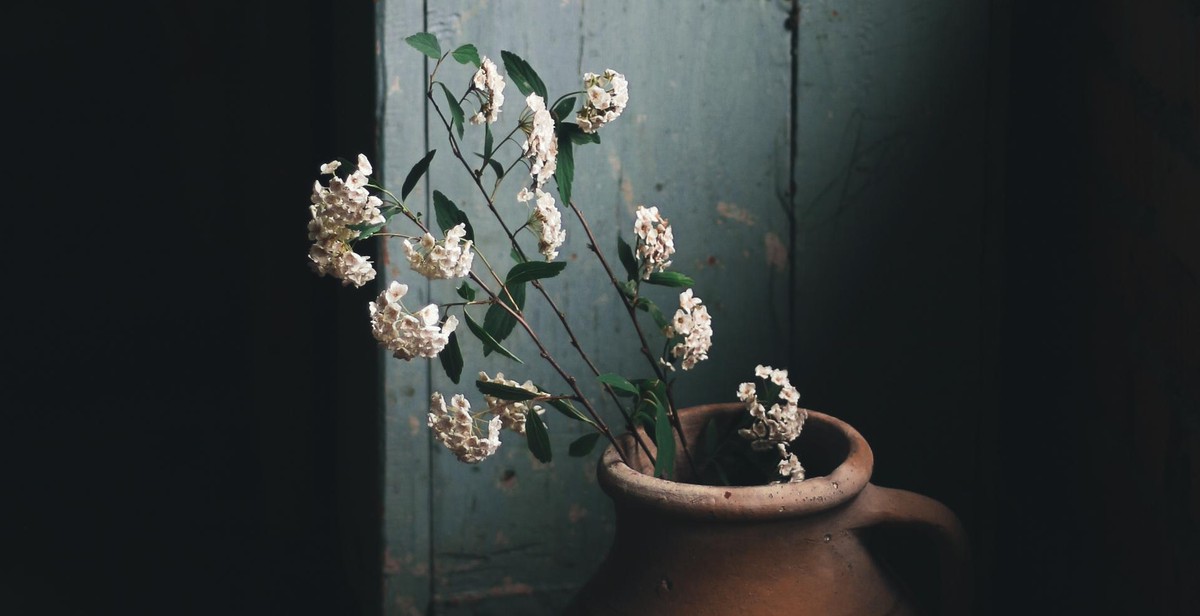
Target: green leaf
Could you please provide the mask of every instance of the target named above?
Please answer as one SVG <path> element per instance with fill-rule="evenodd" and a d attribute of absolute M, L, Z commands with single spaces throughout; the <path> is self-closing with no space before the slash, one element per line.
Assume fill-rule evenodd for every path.
<path fill-rule="evenodd" d="M 651 395 L 656 408 L 655 421 L 655 439 L 657 450 L 654 471 L 654 476 L 666 479 L 670 479 L 674 472 L 675 446 L 674 436 L 670 420 L 664 405 L 659 402 L 657 398 Z"/>
<path fill-rule="evenodd" d="M 564 205 L 569 205 L 571 202 L 574 166 L 573 153 L 571 141 L 560 139 L 558 143 L 559 147 L 557 157 L 557 164 L 554 177 L 559 190 L 561 200 Z"/>
<path fill-rule="evenodd" d="M 485 313 L 484 326 L 485 330 L 493 336 L 496 341 L 503 341 L 512 333 L 517 323 L 516 318 L 500 304 L 492 304 Z M 501 302 L 519 312 L 523 309 L 525 301 L 525 287 L 522 283 L 513 285 L 505 285 L 509 292 L 505 294 L 502 288 L 498 293 Z M 484 355 L 490 354 L 491 350 L 485 348 Z M 512 297 L 512 301 L 509 300 L 509 293 Z"/>
<path fill-rule="evenodd" d="M 537 397 L 542 394 L 539 392 L 532 392 L 522 388 L 506 385 L 501 383 L 476 380 L 476 387 L 483 394 L 504 400 L 517 401 L 529 400 Z"/>
<path fill-rule="evenodd" d="M 631 247 L 622 237 L 618 236 L 618 255 L 630 281 L 638 279 L 638 264 Z"/>
<path fill-rule="evenodd" d="M 665 316 L 656 304 L 650 300 L 644 297 L 639 297 L 636 303 L 637 308 L 649 313 L 660 330 L 671 324 L 671 321 L 665 317 Z"/>
<path fill-rule="evenodd" d="M 449 336 L 448 343 L 438 355 L 441 364 L 447 375 L 455 385 L 459 383 L 464 363 L 460 347 L 457 338 L 457 332 L 452 332 Z"/>
<path fill-rule="evenodd" d="M 358 237 L 354 238 L 357 241 L 367 239 L 384 227 L 386 223 L 375 224 L 361 223 L 362 224 L 349 225 L 348 228 L 350 229 L 359 231 Z"/>
<path fill-rule="evenodd" d="M 511 268 L 506 277 L 506 285 L 515 285 L 539 279 L 550 278 L 558 275 L 567 266 L 566 262 L 531 261 L 517 264 Z"/>
<path fill-rule="evenodd" d="M 401 200 L 406 199 L 423 175 L 424 175 L 436 153 L 436 149 L 430 151 L 411 169 L 403 183 L 401 194 Z"/>
<path fill-rule="evenodd" d="M 556 125 L 556 130 L 559 134 L 560 146 L 562 141 L 569 141 L 575 145 L 583 145 L 589 143 L 601 144 L 599 133 L 585 133 L 576 123 L 570 122 L 564 122 Z"/>
<path fill-rule="evenodd" d="M 650 284 L 672 287 L 690 287 L 694 286 L 694 280 L 688 276 L 679 272 L 667 271 L 651 273 L 646 282 Z"/>
<path fill-rule="evenodd" d="M 439 83 L 442 89 L 452 116 L 452 125 L 456 130 L 460 139 L 461 139 L 464 133 L 464 111 L 454 96 L 444 84 Z"/>
<path fill-rule="evenodd" d="M 494 139 L 490 128 L 490 124 L 485 123 L 484 149 L 482 157 L 485 161 L 491 161 L 494 144 Z M 502 172 L 497 174 L 499 175 L 503 173 Z"/>
<path fill-rule="evenodd" d="M 481 66 L 481 60 L 475 46 L 471 44 L 464 44 L 451 52 L 452 57 L 461 64 L 471 63 L 477 67 Z"/>
<path fill-rule="evenodd" d="M 540 461 L 544 463 L 550 462 L 552 458 L 551 446 L 545 425 L 540 417 L 537 413 L 527 413 L 525 428 L 526 426 L 527 444 L 532 454 Z"/>
<path fill-rule="evenodd" d="M 580 411 L 566 399 L 558 398 L 545 401 L 549 406 L 551 406 L 564 415 L 572 419 L 584 422 L 590 425 L 596 426 L 594 422 Z"/>
<path fill-rule="evenodd" d="M 465 225 L 465 239 L 474 241 L 473 229 L 466 215 L 457 207 L 455 203 L 439 191 L 434 190 L 433 197 L 436 217 L 439 228 L 444 233 L 461 223 Z"/>
<path fill-rule="evenodd" d="M 510 258 L 516 263 L 524 263 L 528 261 L 516 247 L 514 243 L 514 247 L 510 251 Z"/>
<path fill-rule="evenodd" d="M 569 447 L 569 455 L 573 457 L 584 457 L 591 453 L 599 439 L 601 435 L 597 432 L 591 432 L 580 437 L 572 442 Z"/>
<path fill-rule="evenodd" d="M 612 373 L 605 373 L 596 377 L 599 381 L 611 387 L 615 392 L 623 395 L 637 397 L 640 393 L 639 389 L 631 382 L 618 374 Z"/>
<path fill-rule="evenodd" d="M 476 297 L 476 290 L 465 281 L 458 287 L 457 291 L 458 295 L 467 301 L 474 301 Z"/>
<path fill-rule="evenodd" d="M 420 32 L 405 38 L 407 43 L 416 49 L 434 60 L 439 60 L 442 55 L 440 45 L 435 35 L 424 32 Z"/>
<path fill-rule="evenodd" d="M 517 87 L 523 95 L 527 96 L 536 92 L 542 99 L 547 99 L 547 91 L 545 85 L 537 74 L 527 62 L 512 52 L 506 51 L 501 51 L 502 60 L 509 78 Z"/>
<path fill-rule="evenodd" d="M 503 166 L 500 162 L 493 159 L 488 161 L 489 166 L 491 167 L 493 171 L 496 175 L 498 180 L 504 176 L 505 170 Z"/>
<path fill-rule="evenodd" d="M 469 329 L 485 346 L 485 351 L 494 351 L 519 363 L 524 363 L 520 359 L 509 351 L 498 342 L 481 326 L 471 318 L 469 314 L 464 311 L 464 317 Z"/>
<path fill-rule="evenodd" d="M 561 122 L 571 114 L 576 100 L 574 96 L 570 96 L 560 101 L 552 110 L 552 115 L 556 122 Z"/>

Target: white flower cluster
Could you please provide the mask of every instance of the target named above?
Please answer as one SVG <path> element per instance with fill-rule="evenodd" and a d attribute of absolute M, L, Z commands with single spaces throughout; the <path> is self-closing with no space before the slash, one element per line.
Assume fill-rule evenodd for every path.
<path fill-rule="evenodd" d="M 504 100 L 503 92 L 505 85 L 504 77 L 500 75 L 494 62 L 483 56 L 480 67 L 473 77 L 473 83 L 474 89 L 482 93 L 487 99 L 479 111 L 469 119 L 474 124 L 481 124 L 485 121 L 490 124 L 497 120 Z"/>
<path fill-rule="evenodd" d="M 641 279 L 649 279 L 651 273 L 664 270 L 671 265 L 671 257 L 675 251 L 673 240 L 673 234 L 668 220 L 660 215 L 657 207 L 648 208 L 638 205 L 636 212 L 635 233 L 638 238 L 637 253 L 641 260 Z"/>
<path fill-rule="evenodd" d="M 578 125 L 586 133 L 594 133 L 603 125 L 614 120 L 621 114 L 628 102 L 628 92 L 627 81 L 623 75 L 608 68 L 602 75 L 584 73 L 584 85 L 588 100 L 576 117 Z"/>
<path fill-rule="evenodd" d="M 540 415 L 544 413 L 544 409 L 540 405 L 532 404 L 527 401 L 513 401 L 485 395 L 485 401 L 491 413 L 499 418 L 503 427 L 520 434 L 525 435 L 526 416 L 531 410 Z M 494 378 L 489 378 L 485 372 L 479 372 L 479 381 L 495 383 L 521 389 L 541 395 L 548 395 L 541 391 L 528 380 L 523 384 L 511 380 L 505 379 L 503 373 L 498 372 Z"/>
<path fill-rule="evenodd" d="M 500 417 L 495 417 L 488 422 L 488 435 L 482 439 L 472 414 L 469 402 L 460 394 L 454 395 L 448 406 L 440 393 L 436 392 L 431 395 L 431 406 L 427 418 L 427 424 L 437 440 L 449 449 L 460 461 L 468 463 L 477 463 L 495 453 L 501 444 L 499 438 L 501 423 Z"/>
<path fill-rule="evenodd" d="M 679 295 L 680 305 L 673 318 L 672 323 L 667 332 L 668 337 L 681 336 L 685 339 L 677 344 L 670 350 L 673 358 L 682 360 L 681 369 L 690 370 L 698 363 L 708 358 L 707 351 L 711 348 L 712 322 L 706 306 L 702 306 L 702 300 L 694 297 L 692 289 L 687 289 Z"/>
<path fill-rule="evenodd" d="M 532 160 L 530 175 L 536 180 L 538 189 L 553 175 L 556 169 L 558 146 L 553 119 L 542 98 L 536 94 L 530 94 L 525 101 L 532 113 L 532 126 L 523 147 L 525 157 Z"/>
<path fill-rule="evenodd" d="M 428 232 L 422 237 L 418 247 L 414 247 L 407 238 L 403 243 L 403 249 L 412 269 L 429 279 L 440 279 L 461 278 L 469 273 L 473 259 L 472 244 L 470 240 L 463 241 L 465 234 L 465 223 L 461 223 L 446 231 L 444 240 L 437 241 Z"/>
<path fill-rule="evenodd" d="M 417 357 L 434 358 L 449 342 L 449 335 L 457 328 L 458 320 L 452 315 L 448 316 L 442 326 L 438 326 L 439 317 L 437 304 L 430 304 L 415 313 L 406 312 L 401 300 L 408 290 L 407 285 L 393 281 L 387 290 L 381 293 L 374 303 L 369 304 L 373 334 L 380 345 L 393 352 L 395 358 L 407 360 Z"/>
<path fill-rule="evenodd" d="M 769 366 L 758 365 L 755 370 L 755 375 L 764 382 L 764 396 L 760 398 L 755 384 L 750 382 L 739 384 L 738 396 L 755 422 L 749 428 L 740 430 L 739 434 L 751 442 L 751 448 L 760 452 L 776 448 L 781 458 L 778 468 L 779 473 L 790 481 L 800 481 L 804 479 L 804 470 L 797 458 L 788 448 L 793 440 L 798 437 L 807 418 L 807 410 L 798 407 L 799 393 L 789 382 L 787 371 L 774 369 Z M 769 408 L 764 405 L 763 399 L 772 404 Z"/>
<path fill-rule="evenodd" d="M 385 220 L 380 209 L 383 201 L 371 195 L 365 187 L 373 168 L 367 158 L 360 153 L 357 163 L 357 169 L 343 179 L 334 175 L 341 163 L 335 161 L 322 165 L 319 173 L 333 176 L 327 186 L 315 181 L 312 193 L 310 211 L 313 217 L 308 226 L 308 238 L 314 243 L 309 252 L 312 269 L 320 275 L 330 275 L 343 281 L 343 285 L 353 284 L 358 288 L 375 278 L 375 271 L 369 259 L 353 252 L 349 242 L 358 237 L 359 231 L 349 228 L 353 224 L 383 224 Z"/>
<path fill-rule="evenodd" d="M 538 248 L 540 253 L 544 255 L 547 261 L 553 261 L 558 255 L 558 250 L 565 241 L 566 235 L 565 231 L 562 227 L 561 213 L 557 208 L 552 194 L 535 189 L 536 199 L 535 207 L 530 216 L 529 225 L 538 235 L 539 239 Z M 519 202 L 525 203 L 534 198 L 534 193 L 530 193 L 527 188 L 523 188 L 516 197 Z"/>

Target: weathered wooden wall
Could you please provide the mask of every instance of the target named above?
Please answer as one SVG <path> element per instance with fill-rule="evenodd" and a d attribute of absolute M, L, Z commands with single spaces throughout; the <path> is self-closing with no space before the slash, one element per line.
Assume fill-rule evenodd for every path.
<path fill-rule="evenodd" d="M 809 404 L 857 423 L 880 454 L 881 473 L 890 483 L 923 490 L 960 508 L 976 505 L 962 490 L 976 470 L 971 441 L 947 442 L 928 422 L 955 422 L 986 385 L 980 366 L 988 232 L 986 185 L 987 2 L 805 2 L 798 8 L 778 0 L 669 2 L 427 0 L 380 3 L 379 35 L 383 178 L 394 186 L 427 149 L 439 148 L 438 160 L 415 196 L 439 188 L 467 211 L 478 229 L 490 228 L 484 204 L 455 163 L 422 94 L 428 63 L 402 39 L 420 30 L 435 33 L 446 49 L 468 42 L 495 59 L 504 48 L 529 60 L 554 95 L 577 89 L 581 72 L 615 68 L 630 80 L 630 104 L 622 118 L 602 131 L 604 144 L 577 149 L 576 197 L 611 257 L 618 232 L 629 238 L 636 204 L 658 205 L 676 228 L 677 268 L 696 277 L 696 293 L 711 305 L 716 332 L 711 360 L 679 380 L 679 399 L 686 404 L 729 399 L 758 362 L 790 367 Z M 453 386 L 436 364 L 387 360 L 384 471 L 384 609 L 388 614 L 549 613 L 560 607 L 602 558 L 612 529 L 610 506 L 594 484 L 594 459 L 568 459 L 564 449 L 580 432 L 555 414 L 548 417 L 556 459 L 539 465 L 513 437 L 494 458 L 476 466 L 461 465 L 430 439 L 423 422 L 430 391 L 463 392 L 482 405 L 468 378 L 480 370 L 547 383 L 560 382 L 518 333 L 511 346 L 527 365 L 481 356 L 467 338 L 464 385 Z M 547 282 L 602 370 L 641 376 L 629 325 L 574 221 L 567 215 L 566 274 Z M 532 321 L 574 374 L 587 375 L 552 315 L 530 295 Z M 399 259 L 382 257 L 388 276 L 408 282 L 419 297 L 449 298 L 451 285 L 421 283 Z M 480 249 L 496 264 L 509 252 L 498 232 L 479 235 Z M 515 182 L 502 187 L 498 205 L 519 217 Z M 522 98 L 510 84 L 502 122 L 515 122 Z M 930 452 L 926 456 L 896 455 L 903 463 L 885 472 L 890 454 L 913 446 Z M 471 71 L 450 63 L 442 78 L 465 83 Z M 923 480 L 951 460 L 962 465 L 940 480 Z M 466 142 L 477 148 L 483 131 L 469 127 Z M 663 289 L 655 299 L 670 308 L 673 293 Z"/>

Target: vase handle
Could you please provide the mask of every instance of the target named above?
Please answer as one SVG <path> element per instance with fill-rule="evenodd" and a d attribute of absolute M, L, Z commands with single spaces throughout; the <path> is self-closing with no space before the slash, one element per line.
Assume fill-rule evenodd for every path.
<path fill-rule="evenodd" d="M 969 548 L 965 531 L 958 517 L 947 507 L 934 499 L 907 491 L 880 487 L 869 482 L 850 506 L 850 530 L 878 526 L 902 526 L 913 527 L 933 539 L 938 547 L 942 609 L 942 616 L 964 616 L 970 613 L 971 581 Z"/>

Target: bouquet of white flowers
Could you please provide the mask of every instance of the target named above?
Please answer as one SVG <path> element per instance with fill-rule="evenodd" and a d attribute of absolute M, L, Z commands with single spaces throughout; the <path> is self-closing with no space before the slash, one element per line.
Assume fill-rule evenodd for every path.
<path fill-rule="evenodd" d="M 627 79 L 615 70 L 583 74 L 580 88 L 551 100 L 544 82 L 526 61 L 509 51 L 500 52 L 505 72 L 470 44 L 445 53 L 434 35 L 418 32 L 405 40 L 434 61 L 425 94 L 446 134 L 450 150 L 494 218 L 496 232 L 506 235 L 513 263 L 505 271 L 500 261 L 486 257 L 474 242 L 478 230 L 453 200 L 433 190 L 434 222 L 405 204 L 437 153 L 433 149 L 412 167 L 397 193 L 371 182 L 372 166 L 366 157 L 323 164 L 312 194 L 309 259 L 314 270 L 360 288 L 375 278 L 374 264 L 354 250 L 355 244 L 376 236 L 402 238 L 405 258 L 414 273 L 431 280 L 448 280 L 455 299 L 418 308 L 404 305 L 409 286 L 393 280 L 368 307 L 373 336 L 398 359 L 438 358 L 450 380 L 459 384 L 465 364 L 458 340 L 461 324 L 481 342 L 484 355 L 495 354 L 519 364 L 521 360 L 503 344 L 520 328 L 562 380 L 561 389 L 480 372 L 474 384 L 484 401 L 478 412 L 464 393 L 432 393 L 426 422 L 436 438 L 462 462 L 478 463 L 498 451 L 506 431 L 524 437 L 532 454 L 543 463 L 553 458 L 544 415 L 548 407 L 593 429 L 569 445 L 571 456 L 586 456 L 603 437 L 628 461 L 598 402 L 583 394 L 578 378 L 566 371 L 526 318 L 529 287 L 557 317 L 573 348 L 602 386 L 634 443 L 654 465 L 655 476 L 676 479 L 677 448 L 690 481 L 731 484 L 802 480 L 805 473 L 791 447 L 808 417 L 784 370 L 757 366 L 758 383 L 743 383 L 736 393 L 748 412 L 720 436 L 712 425 L 698 444 L 689 444 L 682 431 L 673 394 L 677 371 L 688 371 L 709 357 L 714 327 L 707 306 L 694 292 L 692 278 L 671 268 L 675 245 L 670 222 L 657 207 L 637 206 L 630 243 L 618 237 L 616 271 L 599 246 L 582 209 L 572 199 L 575 148 L 600 143 L 600 130 L 620 118 L 630 99 Z M 578 341 L 568 315 L 541 282 L 561 274 L 568 264 L 557 256 L 568 239 L 562 225 L 562 208 L 579 221 L 588 244 L 629 317 L 648 368 L 642 379 L 601 371 Z M 670 317 L 642 292 L 644 284 L 679 288 L 678 306 Z M 513 110 L 504 93 L 510 81 L 525 98 L 510 131 L 492 131 Z M 454 89 L 444 74 L 454 67 L 447 59 L 476 69 Z M 394 219 L 403 219 L 410 230 L 403 234 L 387 226 Z M 473 159 L 463 152 L 468 140 L 478 149 Z M 545 184 L 554 177 L 558 200 Z"/>

